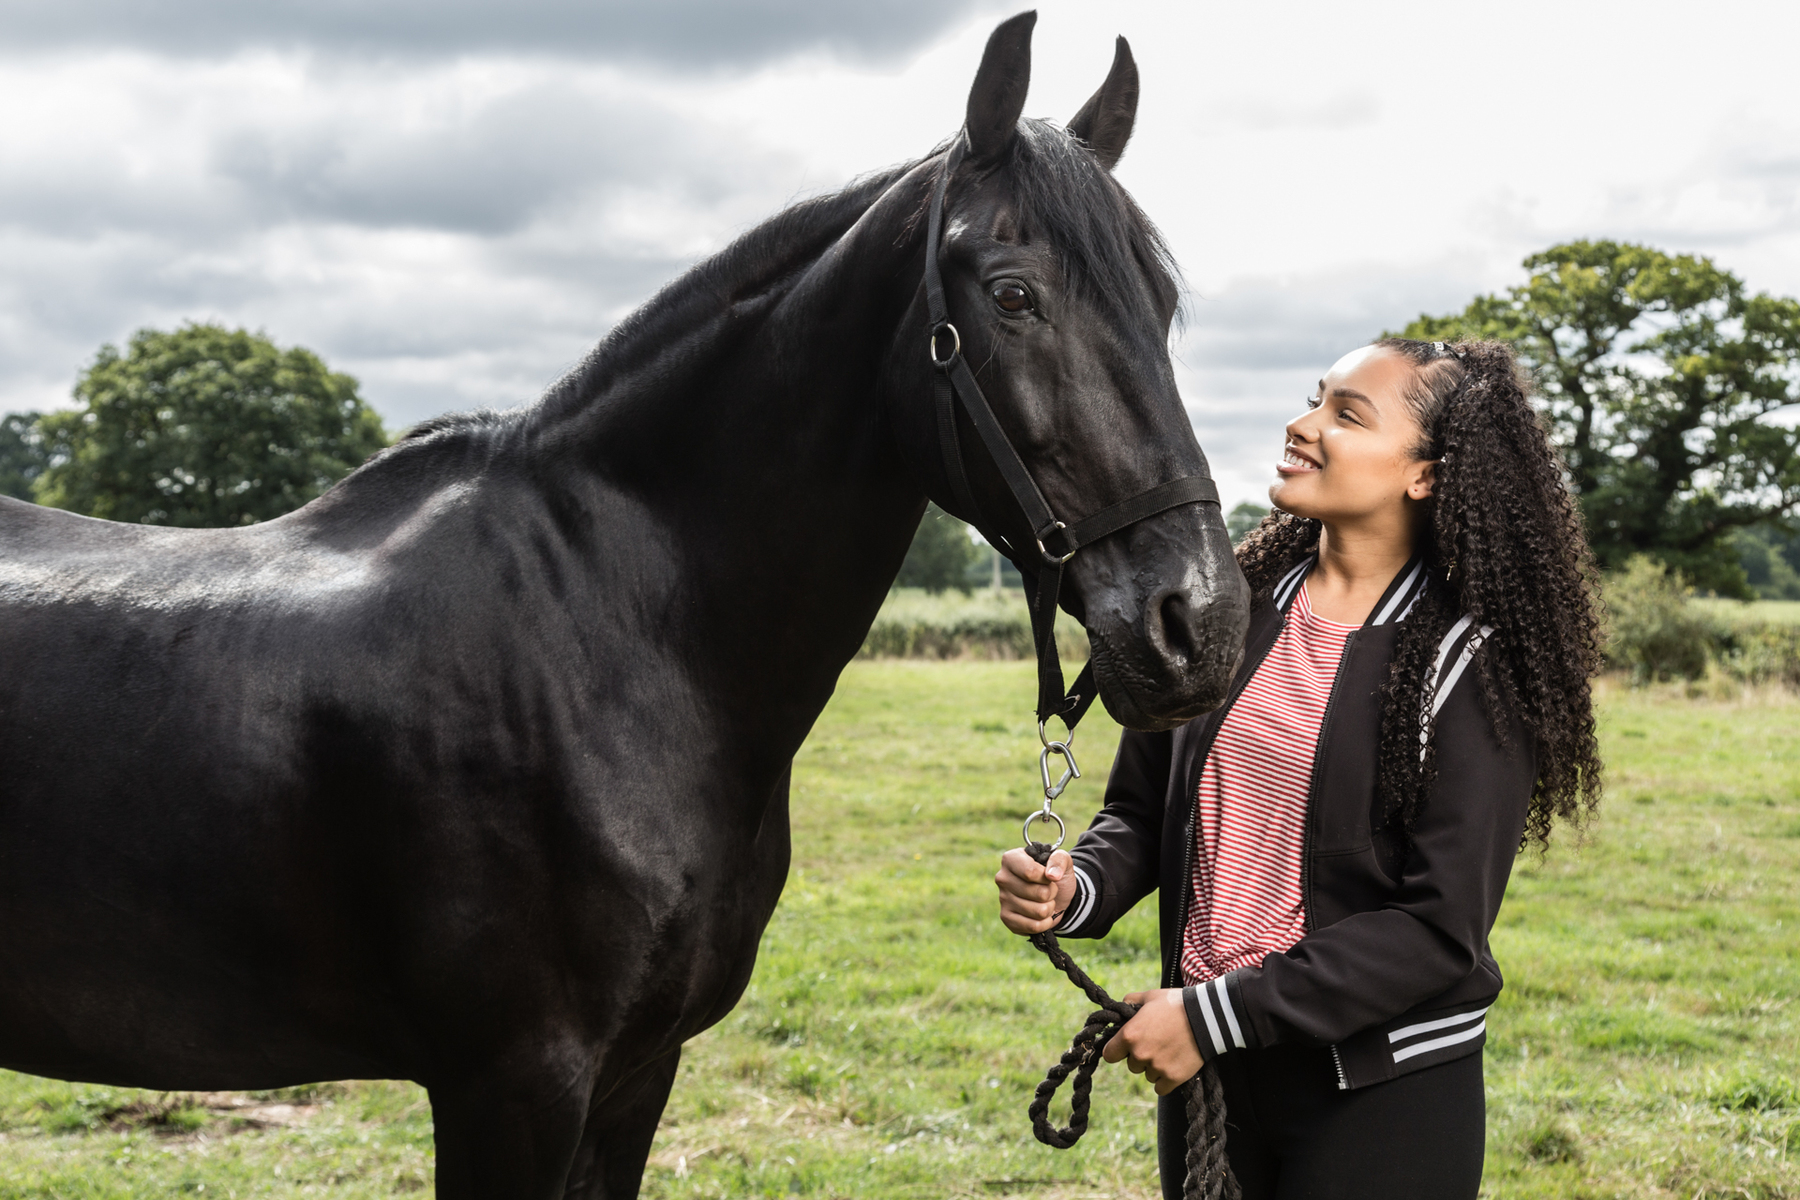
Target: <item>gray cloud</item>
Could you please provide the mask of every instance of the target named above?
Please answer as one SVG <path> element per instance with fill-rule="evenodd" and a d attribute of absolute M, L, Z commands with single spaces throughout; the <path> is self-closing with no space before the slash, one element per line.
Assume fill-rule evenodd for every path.
<path fill-rule="evenodd" d="M 1002 9 L 996 0 L 621 0 L 261 0 L 161 0 L 3 0 L 0 4 L 0 46 L 27 49 L 54 47 L 130 47 L 179 56 L 210 56 L 251 48 L 307 48 L 402 57 L 510 53 L 643 61 L 694 67 L 748 65 L 815 48 L 865 60 L 897 60 L 978 11 Z"/>
<path fill-rule="evenodd" d="M 158 123 L 141 82 L 118 83 L 132 103 L 99 107 L 53 146 L 0 145 L 0 411 L 61 404 L 75 375 L 101 342 L 122 340 L 135 328 L 211 319 L 268 330 L 282 343 L 307 345 L 359 379 L 391 425 L 401 426 L 448 409 L 530 400 L 626 312 L 730 235 L 790 199 L 800 168 L 782 152 L 750 144 L 728 126 L 675 113 L 661 100 L 639 96 L 614 74 L 568 64 L 512 65 L 499 76 L 478 70 L 479 89 L 454 65 L 398 73 L 335 72 L 320 86 L 303 71 L 267 83 L 235 66 L 198 72 L 187 88 L 198 119 L 170 127 Z"/>
<path fill-rule="evenodd" d="M 1319 369 L 1385 330 L 1397 329 L 1424 312 L 1441 313 L 1459 310 L 1480 290 L 1481 274 L 1469 263 L 1448 262 L 1408 270 L 1376 265 L 1288 279 L 1248 279 L 1235 281 L 1216 294 L 1192 298 L 1187 306 L 1188 329 L 1180 355 L 1197 370 Z"/>
<path fill-rule="evenodd" d="M 1197 435 L 1205 449 L 1227 508 L 1244 499 L 1264 503 L 1285 422 L 1299 412 L 1322 374 L 1338 357 L 1387 330 L 1397 329 L 1421 313 L 1457 311 L 1483 287 L 1482 275 L 1470 262 L 1450 261 L 1406 270 L 1377 266 L 1277 279 L 1245 278 L 1189 302 L 1187 331 L 1175 349 L 1177 374 Z"/>
<path fill-rule="evenodd" d="M 596 97 L 565 82 L 548 82 L 494 100 L 470 114 L 423 129 L 354 121 L 338 114 L 297 129 L 241 128 L 223 134 L 214 148 L 212 168 L 235 186 L 257 217 L 266 220 L 326 220 L 373 226 L 421 226 L 493 234 L 511 232 L 544 213 L 603 192 L 635 186 L 718 191 L 724 177 L 741 177 L 747 157 L 728 139 L 646 103 Z"/>

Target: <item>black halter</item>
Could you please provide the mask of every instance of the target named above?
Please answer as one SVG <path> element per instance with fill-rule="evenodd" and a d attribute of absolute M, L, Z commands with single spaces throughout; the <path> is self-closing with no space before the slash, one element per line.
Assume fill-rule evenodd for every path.
<path fill-rule="evenodd" d="M 949 155 L 935 188 L 929 211 L 924 279 L 930 326 L 928 354 L 936 371 L 934 386 L 940 452 L 954 497 L 989 543 L 1007 556 L 1034 585 L 1028 589 L 1028 602 L 1039 669 L 1038 720 L 1059 716 L 1072 732 L 1097 695 L 1091 659 L 1066 694 L 1053 628 L 1064 566 L 1081 548 L 1123 528 L 1171 508 L 1190 503 L 1220 504 L 1216 488 L 1209 476 L 1195 475 L 1169 481 L 1068 525 L 1055 517 L 1026 467 L 1001 428 L 962 355 L 960 335 L 948 318 L 940 267 L 943 211 L 948 180 L 965 153 L 966 142 L 960 139 Z M 1034 534 L 1036 555 L 1020 552 L 985 521 L 970 488 L 957 429 L 957 402 L 959 398 Z M 948 338 L 948 357 L 938 357 L 939 344 Z"/>

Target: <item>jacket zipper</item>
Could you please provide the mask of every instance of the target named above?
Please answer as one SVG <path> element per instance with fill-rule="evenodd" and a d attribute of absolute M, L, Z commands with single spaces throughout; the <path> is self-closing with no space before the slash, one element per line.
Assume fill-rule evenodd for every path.
<path fill-rule="evenodd" d="M 1196 863 L 1197 847 L 1195 842 L 1196 798 L 1192 788 L 1185 788 L 1188 814 L 1185 824 L 1185 868 L 1175 930 L 1174 954 L 1165 970 L 1163 988 L 1180 987 L 1180 968 L 1185 939 L 1185 928 L 1192 896 L 1192 879 Z M 1217 731 L 1288 623 L 1284 609 L 1278 614 L 1281 624 L 1252 664 L 1241 676 L 1218 713 L 1212 736 L 1216 741 Z M 1212 748 L 1210 739 L 1204 751 L 1199 757 L 1201 772 Z"/>
<path fill-rule="evenodd" d="M 1328 698 L 1315 749 L 1315 760 L 1311 777 L 1303 833 L 1301 890 L 1304 913 L 1303 927 L 1308 933 L 1314 929 L 1314 908 L 1311 889 L 1312 873 L 1313 820 L 1322 774 L 1323 754 L 1337 697 L 1345 670 L 1360 629 L 1347 636 Z M 1339 1090 L 1348 1090 L 1347 1076 L 1339 1048 L 1333 1043 L 1330 1050 L 1336 1072 Z"/>
<path fill-rule="evenodd" d="M 1309 933 L 1314 929 L 1314 909 L 1311 890 L 1312 870 L 1313 819 L 1316 809 L 1323 768 L 1323 753 L 1343 676 L 1360 629 L 1347 636 L 1322 718 L 1315 748 L 1315 760 L 1311 775 L 1303 831 L 1301 887 L 1304 912 L 1303 928 Z"/>

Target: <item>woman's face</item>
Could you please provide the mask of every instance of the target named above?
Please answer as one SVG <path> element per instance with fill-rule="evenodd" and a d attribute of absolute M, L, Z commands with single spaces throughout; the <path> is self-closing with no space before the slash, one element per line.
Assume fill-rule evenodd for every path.
<path fill-rule="evenodd" d="M 1423 437 L 1404 394 L 1415 367 L 1391 350 L 1370 346 L 1346 354 L 1327 372 L 1309 409 L 1286 425 L 1286 446 L 1270 496 L 1277 508 L 1333 526 L 1395 517 L 1409 523 L 1418 502 L 1431 495 L 1434 463 L 1412 457 Z"/>

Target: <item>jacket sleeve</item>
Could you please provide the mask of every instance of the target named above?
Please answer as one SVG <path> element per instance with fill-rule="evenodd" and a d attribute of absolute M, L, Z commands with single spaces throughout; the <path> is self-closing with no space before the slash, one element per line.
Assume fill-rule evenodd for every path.
<path fill-rule="evenodd" d="M 1436 720 L 1437 779 L 1416 822 L 1398 885 L 1384 905 L 1310 932 L 1284 954 L 1266 956 L 1260 965 L 1232 973 L 1231 988 L 1253 1027 L 1252 1044 L 1333 1043 L 1391 1019 L 1453 987 L 1477 968 L 1499 909 L 1520 842 L 1536 775 L 1535 754 L 1522 724 L 1512 720 L 1506 746 L 1501 745 L 1472 673 L 1449 694 Z"/>
<path fill-rule="evenodd" d="M 1060 936 L 1101 937 L 1141 899 L 1156 889 L 1164 811 L 1172 760 L 1173 732 L 1143 733 L 1128 730 L 1123 733 L 1100 811 L 1071 851 L 1076 873 L 1077 891 L 1056 931 Z"/>

